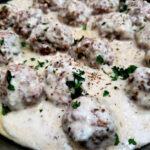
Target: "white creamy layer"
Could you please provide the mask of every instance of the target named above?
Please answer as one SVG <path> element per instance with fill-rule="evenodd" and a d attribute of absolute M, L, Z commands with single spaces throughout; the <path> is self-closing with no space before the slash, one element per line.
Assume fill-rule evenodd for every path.
<path fill-rule="evenodd" d="M 104 69 L 107 73 L 112 72 L 110 68 L 106 65 L 102 66 L 99 70 L 92 69 L 80 62 L 86 76 L 88 76 L 88 81 L 84 82 L 90 82 L 87 88 L 88 93 L 101 99 L 106 103 L 116 118 L 115 122 L 117 125 L 118 129 L 117 133 L 119 137 L 120 142 L 118 146 L 112 146 L 107 148 L 107 150 L 131 150 L 135 148 L 135 146 L 129 144 L 127 139 L 133 138 L 137 143 L 136 147 L 142 146 L 150 142 L 150 127 L 149 125 L 150 115 L 149 111 L 138 107 L 133 103 L 129 99 L 124 91 L 127 81 L 122 80 L 118 79 L 117 81 L 112 82 L 109 76 L 103 73 Z M 9 136 L 9 138 L 22 145 L 36 149 L 41 150 L 82 150 L 82 148 L 71 142 L 67 136 L 62 129 L 61 120 L 66 108 L 65 106 L 55 106 L 52 102 L 41 101 L 40 103 L 32 107 L 7 114 L 6 116 L 2 117 L 2 125 L 5 131 Z M 113 49 L 114 57 L 114 66 L 127 67 L 130 65 L 142 66 L 143 61 L 144 57 L 144 52 L 136 47 L 133 41 L 123 41 L 121 42 L 116 40 L 110 43 Z M 50 63 L 52 59 L 66 59 L 71 57 L 63 53 L 57 53 L 56 55 L 42 56 L 29 51 L 28 48 L 23 48 L 24 53 L 22 57 L 15 60 L 15 63 L 21 63 L 25 60 L 27 60 L 27 65 L 37 66 L 37 60 L 44 61 L 48 59 Z M 83 35 L 89 37 L 99 38 L 98 33 L 90 30 L 89 24 L 86 31 L 83 31 L 82 28 L 71 28 L 72 33 L 76 39 L 80 39 Z M 26 9 L 32 4 L 30 0 L 14 0 L 10 2 L 21 10 Z M 54 21 L 57 20 L 56 15 L 54 12 L 47 14 L 47 17 L 53 19 Z M 110 93 L 108 97 L 103 97 L 103 91 L 107 89 Z M 39 73 L 44 74 L 44 67 L 39 69 Z M 30 60 L 31 56 L 37 59 L 34 62 Z M 117 86 L 119 89 L 115 90 L 113 86 Z"/>

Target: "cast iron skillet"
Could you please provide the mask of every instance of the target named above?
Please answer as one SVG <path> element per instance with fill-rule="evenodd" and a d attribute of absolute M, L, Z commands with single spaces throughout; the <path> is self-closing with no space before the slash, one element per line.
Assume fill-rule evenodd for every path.
<path fill-rule="evenodd" d="M 31 149 L 23 147 L 15 143 L 0 135 L 0 150 L 31 150 Z M 150 150 L 150 144 L 147 145 L 139 149 L 135 149 L 138 150 Z M 0 5 L 1 3 L 5 3 L 12 0 L 0 0 Z M 150 0 L 146 0 L 149 2 L 150 2 Z"/>

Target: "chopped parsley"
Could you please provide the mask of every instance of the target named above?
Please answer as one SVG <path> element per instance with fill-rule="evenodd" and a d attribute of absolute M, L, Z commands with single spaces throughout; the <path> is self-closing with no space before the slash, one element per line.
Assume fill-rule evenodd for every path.
<path fill-rule="evenodd" d="M 40 109 L 39 111 L 40 113 L 43 112 L 43 109 Z"/>
<path fill-rule="evenodd" d="M 23 42 L 21 42 L 21 46 L 24 47 L 28 46 L 27 45 L 27 43 Z"/>
<path fill-rule="evenodd" d="M 117 90 L 119 88 L 116 86 L 114 86 L 114 89 Z"/>
<path fill-rule="evenodd" d="M 50 61 L 46 60 L 46 64 L 47 63 Z"/>
<path fill-rule="evenodd" d="M 3 6 L 1 9 L 2 11 L 6 11 L 6 6 Z"/>
<path fill-rule="evenodd" d="M 30 24 L 29 25 L 28 23 L 27 28 L 30 28 Z"/>
<path fill-rule="evenodd" d="M 84 75 L 84 71 L 80 70 L 79 69 L 79 73 L 75 72 L 72 72 L 74 77 L 74 80 L 68 81 L 67 80 L 66 84 L 70 90 L 71 89 L 72 89 L 71 96 L 72 100 L 73 99 L 77 98 L 83 95 L 82 93 L 83 91 L 81 87 L 82 83 L 82 81 L 86 81 L 84 80 L 86 79 L 81 76 Z"/>
<path fill-rule="evenodd" d="M 109 91 L 105 90 L 103 93 L 103 97 L 105 97 L 109 95 Z"/>
<path fill-rule="evenodd" d="M 120 141 L 119 142 L 119 137 L 117 133 L 115 133 L 115 141 L 114 145 L 118 145 Z"/>
<path fill-rule="evenodd" d="M 74 43 L 71 45 L 74 46 L 78 43 L 81 42 L 84 38 L 84 36 L 83 36 L 79 39 L 74 39 Z"/>
<path fill-rule="evenodd" d="M 56 72 L 56 70 L 53 70 L 54 75 Z"/>
<path fill-rule="evenodd" d="M 104 22 L 100 25 L 104 26 L 106 23 L 107 22 Z"/>
<path fill-rule="evenodd" d="M 137 144 L 135 140 L 134 139 L 130 139 L 128 140 L 129 144 L 136 145 Z"/>
<path fill-rule="evenodd" d="M 7 88 L 12 91 L 15 91 L 15 89 L 14 85 L 11 84 L 11 81 L 13 77 L 11 74 L 12 73 L 8 70 L 6 74 L 7 81 L 8 85 Z"/>
<path fill-rule="evenodd" d="M 82 28 L 84 31 L 87 30 L 87 24 L 84 24 Z"/>
<path fill-rule="evenodd" d="M 2 109 L 1 114 L 4 116 L 10 112 L 11 112 L 11 111 L 7 105 L 6 107 L 3 103 L 2 105 Z"/>
<path fill-rule="evenodd" d="M 45 31 L 48 31 L 49 27 L 47 27 L 43 30 Z"/>
<path fill-rule="evenodd" d="M 120 79 L 125 80 L 130 76 L 128 75 L 132 74 L 137 68 L 137 67 L 133 65 L 131 65 L 126 69 L 120 68 L 115 66 L 112 68 L 113 72 L 115 75 L 114 76 L 110 76 L 112 80 L 112 81 L 116 81 L 118 78 L 119 77 L 123 77 Z"/>
<path fill-rule="evenodd" d="M 44 22 L 41 24 L 45 25 L 50 24 L 48 22 Z"/>
<path fill-rule="evenodd" d="M 146 27 L 144 26 L 142 26 L 138 29 L 141 30 L 142 30 Z"/>
<path fill-rule="evenodd" d="M 3 54 L 1 48 L 0 51 L 1 56 Z"/>
<path fill-rule="evenodd" d="M 4 44 L 4 40 L 2 39 L 0 39 L 0 45 L 2 46 Z"/>
<path fill-rule="evenodd" d="M 44 66 L 45 62 L 42 62 L 38 61 L 38 65 L 36 66 L 35 67 L 36 70 L 40 69 L 38 68 L 41 67 L 42 68 Z"/>
<path fill-rule="evenodd" d="M 37 59 L 33 58 L 30 58 L 31 61 L 35 61 Z"/>
<path fill-rule="evenodd" d="M 144 22 L 147 22 L 147 19 L 144 18 Z"/>
<path fill-rule="evenodd" d="M 76 109 L 80 106 L 80 102 L 75 101 L 72 106 L 73 109 Z"/>
<path fill-rule="evenodd" d="M 24 64 L 28 61 L 26 60 L 24 60 L 23 63 Z"/>
<path fill-rule="evenodd" d="M 131 9 L 127 6 L 129 5 L 123 4 L 125 5 L 119 5 L 118 10 L 120 12 L 127 12 L 127 14 L 130 10 Z"/>
<path fill-rule="evenodd" d="M 98 55 L 96 60 L 99 64 L 103 64 L 104 62 L 104 60 L 102 56 L 100 55 Z"/>
<path fill-rule="evenodd" d="M 78 53 L 78 57 L 77 55 L 78 59 L 80 59 L 85 55 L 82 53 Z"/>

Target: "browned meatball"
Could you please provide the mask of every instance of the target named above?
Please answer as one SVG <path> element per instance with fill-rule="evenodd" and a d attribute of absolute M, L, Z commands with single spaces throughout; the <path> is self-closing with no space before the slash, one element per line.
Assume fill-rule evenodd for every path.
<path fill-rule="evenodd" d="M 26 11 L 22 11 L 18 12 L 17 17 L 16 23 L 14 28 L 17 33 L 25 37 L 28 37 L 33 29 L 34 28 L 41 22 L 41 19 L 42 13 L 39 9 L 35 9 L 31 8 L 30 10 Z"/>
<path fill-rule="evenodd" d="M 0 64 L 8 64 L 10 60 L 11 61 L 14 60 L 14 57 L 20 54 L 21 50 L 19 40 L 18 41 L 19 37 L 14 33 L 6 30 L 0 30 Z"/>
<path fill-rule="evenodd" d="M 142 67 L 141 67 L 137 69 L 133 75 L 129 78 L 128 83 L 127 89 L 127 93 L 131 98 L 133 100 L 139 105 L 137 106 L 141 106 L 146 108 L 150 108 L 150 68 Z"/>
<path fill-rule="evenodd" d="M 64 114 L 62 122 L 63 128 L 66 133 L 71 137 L 74 142 L 77 142 L 86 147 L 93 150 L 97 148 L 104 149 L 108 146 L 112 144 L 114 144 L 114 134 L 116 130 L 116 129 L 115 125 L 113 121 L 113 117 L 111 113 L 105 105 L 100 103 L 97 98 L 90 96 L 82 96 L 72 101 L 66 113 Z"/>
<path fill-rule="evenodd" d="M 116 11 L 118 8 L 119 4 L 119 0 L 85 0 L 87 1 L 87 5 L 91 6 L 92 10 L 92 13 L 95 14 L 107 13 Z"/>
<path fill-rule="evenodd" d="M 63 9 L 59 12 L 59 17 L 62 18 L 62 19 L 65 23 L 69 25 L 78 26 L 84 24 L 86 24 L 90 16 L 90 9 L 83 3 L 77 0 L 70 0 L 68 1 L 67 1 L 64 5 Z"/>
<path fill-rule="evenodd" d="M 43 10 L 44 13 L 47 13 L 49 9 L 53 11 L 56 11 L 62 8 L 63 7 L 63 3 L 66 1 L 63 0 L 33 0 L 33 4 L 34 6 L 39 8 Z"/>
<path fill-rule="evenodd" d="M 15 24 L 16 20 L 16 15 L 17 17 L 15 10 L 17 9 L 10 5 L 5 5 L 1 7 L 0 10 L 0 28 L 4 29 L 8 29 L 6 28 L 11 27 Z"/>
<path fill-rule="evenodd" d="M 31 105 L 37 103 L 42 94 L 44 87 L 42 80 L 38 75 L 36 71 L 31 67 L 18 64 L 20 65 L 13 65 L 9 66 L 5 69 L 1 69 L 0 72 L 0 95 L 1 99 L 3 104 L 9 107 L 10 109 L 15 110 L 22 109 L 29 105 Z"/>
<path fill-rule="evenodd" d="M 105 64 L 109 64 L 111 65 L 113 63 L 113 59 L 114 57 L 112 53 L 112 50 L 110 46 L 107 41 L 101 40 L 97 40 L 89 38 L 84 38 L 74 46 L 70 48 L 69 53 L 73 58 L 81 60 L 87 64 L 92 67 L 98 68 L 100 65 Z"/>
<path fill-rule="evenodd" d="M 72 43 L 72 35 L 70 30 L 64 26 L 58 23 L 52 23 L 45 25 L 41 24 L 34 28 L 28 40 L 29 43 L 32 48 L 35 52 L 38 52 L 42 54 L 42 55 L 46 55 L 51 53 L 55 53 L 56 51 L 63 50 L 68 50 L 70 46 Z"/>

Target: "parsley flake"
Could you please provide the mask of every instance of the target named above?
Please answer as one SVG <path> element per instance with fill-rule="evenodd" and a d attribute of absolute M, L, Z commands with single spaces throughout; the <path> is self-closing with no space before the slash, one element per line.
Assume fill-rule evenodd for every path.
<path fill-rule="evenodd" d="M 87 24 L 84 24 L 82 28 L 84 31 L 87 30 Z"/>
<path fill-rule="evenodd" d="M 71 45 L 74 46 L 78 43 L 81 42 L 84 38 L 84 36 L 83 36 L 79 39 L 74 39 L 74 43 Z"/>
<path fill-rule="evenodd" d="M 76 109 L 80 106 L 80 102 L 75 101 L 72 106 L 73 109 Z"/>
<path fill-rule="evenodd" d="M 31 61 L 35 61 L 37 59 L 33 58 L 30 58 Z"/>
<path fill-rule="evenodd" d="M 21 42 L 21 46 L 24 47 L 28 46 L 27 45 L 27 43 L 23 42 Z"/>
<path fill-rule="evenodd" d="M 0 45 L 2 46 L 4 44 L 4 40 L 2 39 L 0 39 Z"/>
<path fill-rule="evenodd" d="M 142 30 L 146 27 L 144 26 L 142 26 L 138 29 L 141 30 Z"/>
<path fill-rule="evenodd" d="M 96 60 L 99 64 L 103 64 L 104 62 L 104 60 L 102 56 L 100 55 L 98 55 Z"/>
<path fill-rule="evenodd" d="M 4 116 L 10 112 L 11 112 L 11 111 L 7 105 L 6 107 L 3 103 L 2 105 L 2 109 L 1 114 Z"/>
<path fill-rule="evenodd" d="M 106 23 L 107 22 L 104 22 L 100 25 L 104 26 Z"/>
<path fill-rule="evenodd" d="M 116 132 L 115 135 L 115 141 L 114 145 L 118 145 L 120 143 L 118 134 Z"/>
<path fill-rule="evenodd" d="M 135 140 L 134 139 L 130 139 L 128 140 L 129 144 L 136 145 L 137 144 Z"/>
<path fill-rule="evenodd" d="M 48 31 L 49 27 L 47 27 L 43 30 L 45 31 Z"/>
<path fill-rule="evenodd" d="M 43 112 L 43 109 L 40 109 L 39 111 L 40 113 Z"/>
<path fill-rule="evenodd" d="M 6 77 L 8 85 L 7 88 L 12 91 L 15 91 L 15 89 L 14 85 L 11 84 L 11 81 L 13 77 L 11 74 L 12 73 L 8 70 L 6 74 Z"/>
<path fill-rule="evenodd" d="M 109 95 L 109 91 L 105 90 L 103 93 L 103 97 L 105 97 Z"/>

